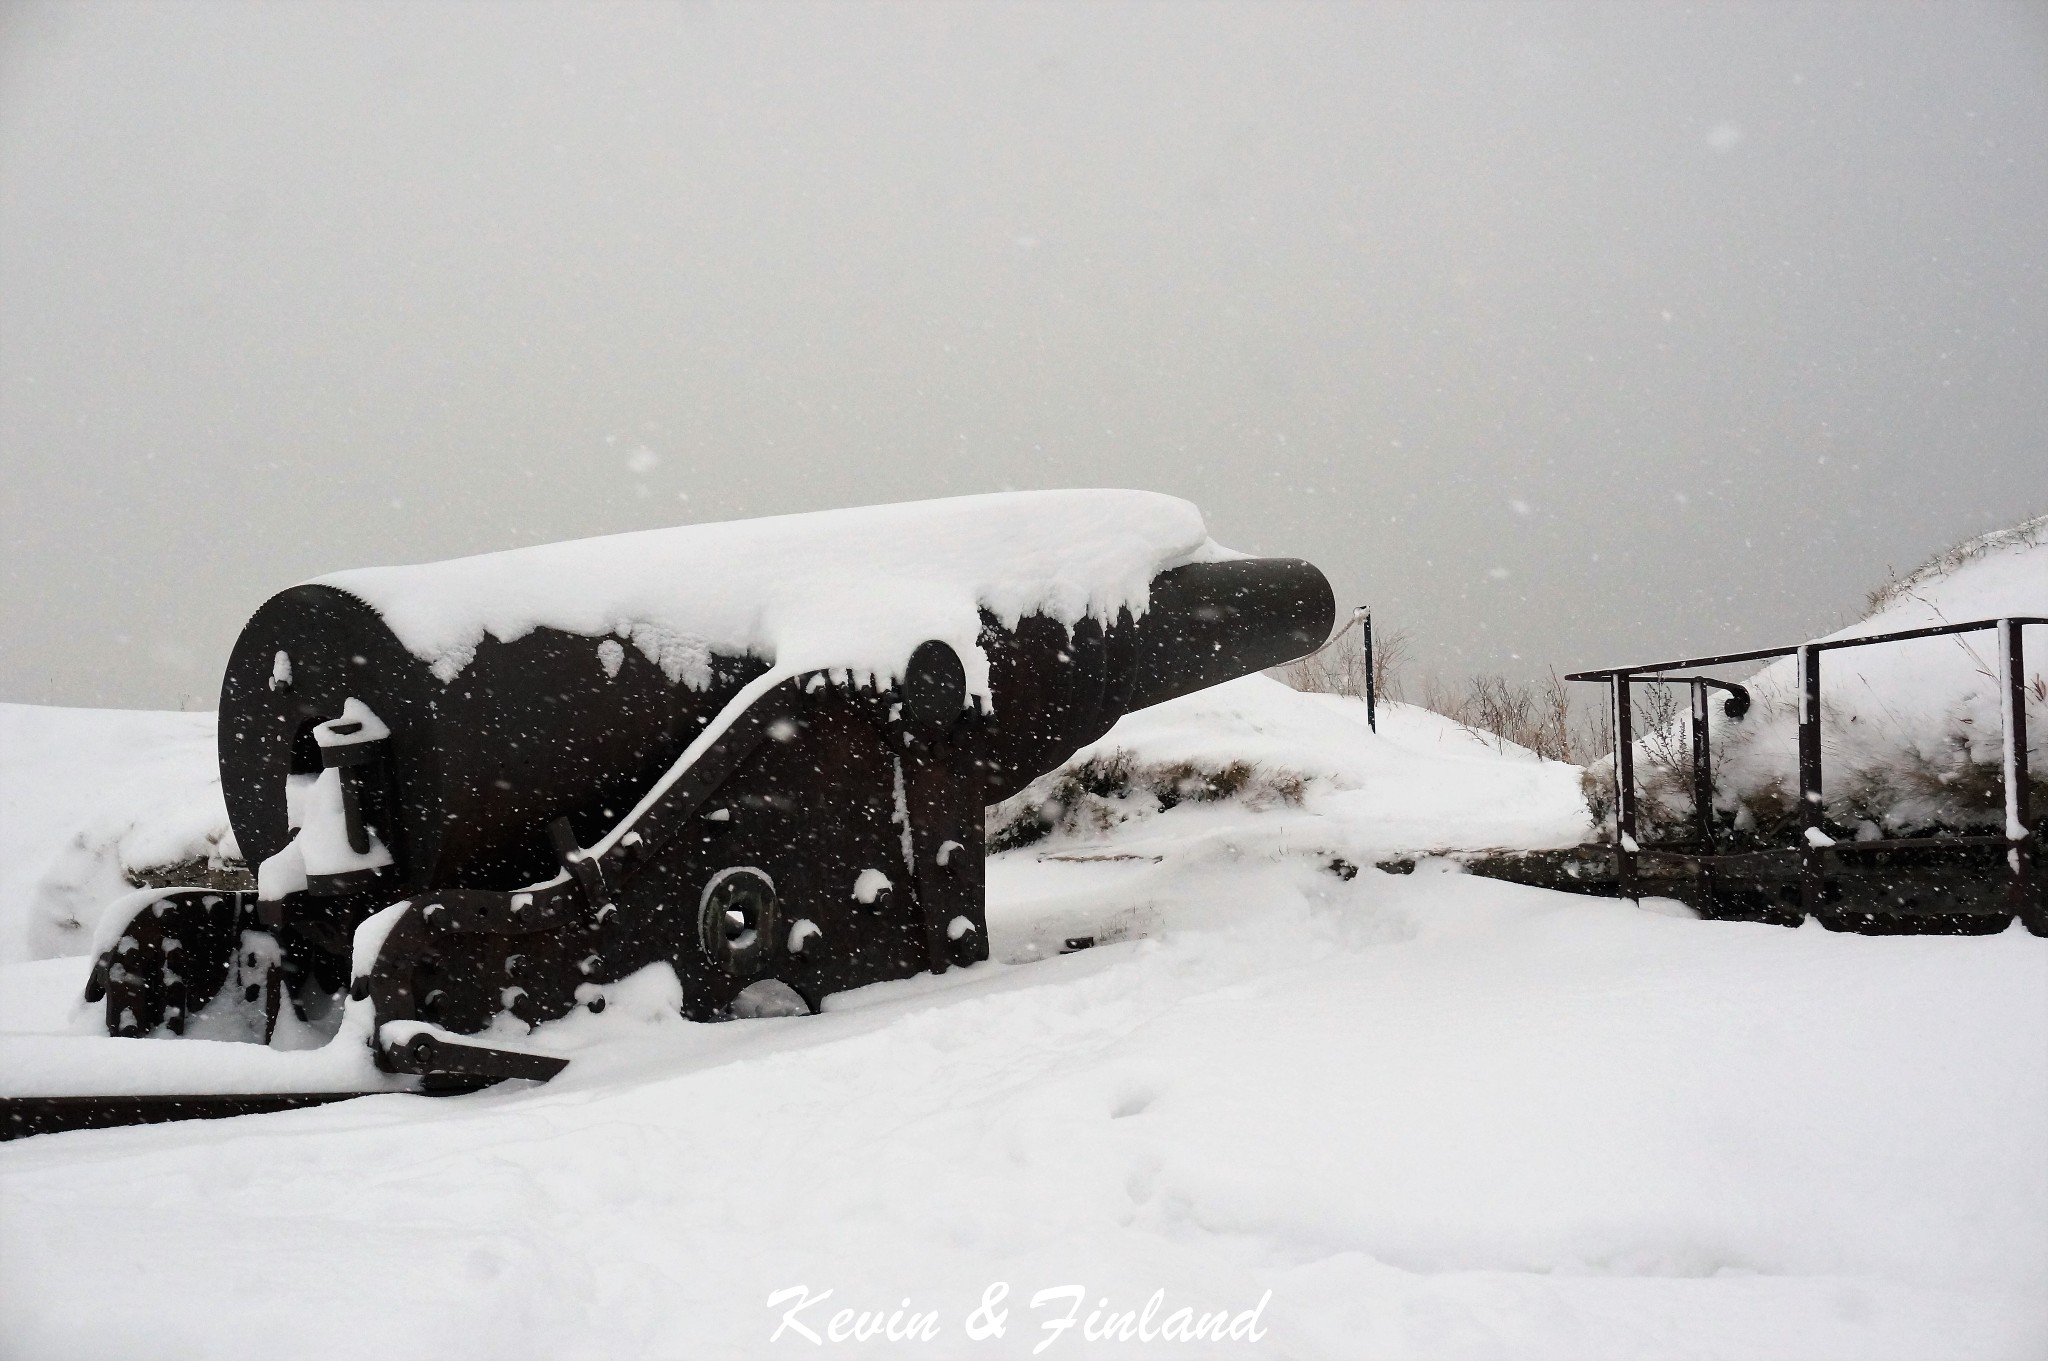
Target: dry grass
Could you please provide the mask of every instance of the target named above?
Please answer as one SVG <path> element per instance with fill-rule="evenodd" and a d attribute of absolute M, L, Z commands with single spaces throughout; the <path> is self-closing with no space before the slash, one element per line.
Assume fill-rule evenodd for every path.
<path fill-rule="evenodd" d="M 2048 513 L 2030 518 L 2016 525 L 1972 538 L 1945 550 L 1903 577 L 1889 572 L 1886 583 L 1868 594 L 1866 618 L 1933 582 L 1948 576 L 1964 564 L 2014 546 L 2033 548 L 2048 544 Z"/>
<path fill-rule="evenodd" d="M 1590 725 L 1574 722 L 1572 699 L 1568 686 L 1552 671 L 1543 681 L 1514 682 L 1499 674 L 1474 675 L 1457 689 L 1432 679 L 1425 688 L 1422 705 L 1476 732 L 1492 736 L 1500 746 L 1512 743 L 1554 760 L 1569 762 L 1599 736 L 1597 718 Z"/>
<path fill-rule="evenodd" d="M 1330 643 L 1316 653 L 1279 668 L 1278 676 L 1289 686 L 1302 692 L 1344 695 L 1362 699 L 1366 693 L 1366 671 L 1361 629 L 1348 624 Z M 1392 702 L 1401 700 L 1405 672 L 1412 652 L 1410 631 L 1405 628 L 1374 631 L 1373 688 L 1377 698 Z"/>
<path fill-rule="evenodd" d="M 1532 682 L 1513 681 L 1500 674 L 1475 674 L 1459 684 L 1448 684 L 1433 676 L 1423 678 L 1417 703 L 1499 743 L 1519 745 L 1549 759 L 1585 764 L 1612 750 L 1611 725 L 1603 704 L 1574 703 L 1573 690 L 1552 670 L 1544 679 Z M 1359 630 L 1350 627 L 1319 652 L 1280 669 L 1279 678 L 1299 691 L 1364 697 L 1365 663 Z M 1373 662 L 1374 690 L 1380 700 L 1394 702 L 1405 700 L 1414 648 L 1410 629 L 1376 631 Z"/>
<path fill-rule="evenodd" d="M 1072 835 L 1099 835 L 1132 818 L 1163 811 L 1182 804 L 1236 800 L 1254 808 L 1276 805 L 1299 806 L 1307 790 L 1301 775 L 1240 760 L 1209 768 L 1190 761 L 1146 763 L 1120 748 L 1048 775 L 984 814 L 988 849 L 992 853 L 1033 844 L 1056 832 Z"/>

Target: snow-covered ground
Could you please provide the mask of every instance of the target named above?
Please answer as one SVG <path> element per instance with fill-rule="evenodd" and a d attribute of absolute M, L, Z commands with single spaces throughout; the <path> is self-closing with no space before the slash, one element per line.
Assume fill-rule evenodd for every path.
<path fill-rule="evenodd" d="M 1131 717 L 1098 747 L 1143 768 L 1255 766 L 1251 800 L 1097 800 L 1042 840 L 991 861 L 990 919 L 998 963 L 836 997 L 823 1016 L 694 1025 L 673 1018 L 671 981 L 651 971 L 621 989 L 614 1008 L 546 1038 L 575 1060 L 556 1082 L 439 1101 L 396 1094 L 273 1117 L 49 1136 L 0 1147 L 0 1353 L 10 1357 L 1033 1355 L 1183 1355 L 1227 1346 L 1084 1340 L 1091 1311 L 1219 1312 L 1261 1332 L 1243 1354 L 1316 1358 L 1560 1357 L 2025 1358 L 2048 1354 L 2048 945 L 2029 936 L 1868 938 L 1690 919 L 1465 876 L 1440 859 L 1391 875 L 1375 862 L 1449 847 L 1563 845 L 1586 832 L 1575 770 L 1495 748 L 1422 712 L 1392 707 L 1371 735 L 1356 704 L 1249 680 Z M 19 847 L 53 858 L 77 823 L 122 802 L 105 791 L 17 824 L 39 787 L 75 790 L 79 745 L 20 709 L 7 712 L 4 930 L 25 935 L 30 871 L 13 868 Z M 0 1030 L 66 1031 L 82 959 L 0 969 Z M 134 735 L 91 748 L 105 779 L 192 735 L 193 719 L 131 715 Z M 830 1342 L 839 1309 L 933 1315 L 934 1341 Z M 1068 1311 L 1062 1286 L 1080 1287 L 1075 1329 L 1056 1338 L 1042 1326 Z M 971 1335 L 1001 1282 L 1002 1336 Z M 143 1054 L 194 1041 L 104 1041 Z M 1075 955 L 1050 953 L 1074 934 L 1105 942 Z"/>

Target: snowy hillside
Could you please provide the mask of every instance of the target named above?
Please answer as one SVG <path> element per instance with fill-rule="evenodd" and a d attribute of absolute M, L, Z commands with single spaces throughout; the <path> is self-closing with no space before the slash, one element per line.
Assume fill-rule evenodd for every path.
<path fill-rule="evenodd" d="M 614 1010 L 545 1036 L 574 1062 L 557 1081 L 438 1101 L 397 1094 L 271 1117 L 46 1136 L 0 1146 L 0 1353 L 10 1357 L 752 1357 L 819 1354 L 1027 1357 L 1211 1354 L 1299 1358 L 2028 1358 L 2048 1353 L 2048 942 L 2027 936 L 1871 938 L 1686 919 L 1471 877 L 1426 855 L 1405 875 L 1372 866 L 1443 847 L 1564 845 L 1586 833 L 1577 773 L 1395 705 L 1371 734 L 1355 701 L 1297 694 L 1255 678 L 1130 717 L 1074 765 L 1124 773 L 1062 792 L 1057 777 L 996 817 L 1041 834 L 990 862 L 991 964 L 834 997 L 823 1016 L 694 1025 L 677 1020 L 665 965 L 621 985 Z M 42 845 L 45 865 L 108 794 L 65 783 L 92 728 L 59 711 L 10 711 L 8 847 Z M 81 959 L 0 968 L 0 1047 L 69 1037 Z M 1262 1340 L 1233 1348 L 1087 1341 L 1090 1313 L 1139 1314 L 1158 1293 L 1153 1328 L 1179 1311 L 1254 1317 Z M 94 757 L 189 767 L 200 719 L 129 715 Z M 811 1346 L 841 1310 L 930 1315 L 934 1341 Z M 79 794 L 37 829 L 10 816 L 43 785 Z M 134 1061 L 203 1042 L 81 1040 Z M 1006 1317 L 1001 1337 L 969 1334 L 985 1299 Z M 0 907 L 21 925 L 23 876 Z M 216 1045 L 259 1060 L 311 1057 Z"/>
<path fill-rule="evenodd" d="M 1827 652 L 1821 667 L 1827 820 L 1840 835 L 1911 835 L 1937 829 L 2002 829 L 2001 718 L 1997 637 L 1990 631 Z M 2048 617 L 2048 515 L 1961 544 L 1874 595 L 1871 614 L 1828 638 L 1848 638 L 2010 615 Z M 1718 811 L 1738 828 L 1774 835 L 1795 812 L 1797 784 L 1797 671 L 1794 657 L 1778 658 L 1745 681 L 1755 701 L 1749 714 L 1733 720 L 1709 706 Z M 1691 816 L 1689 742 L 1682 717 L 1638 744 L 1636 765 L 1648 818 L 1674 821 Z M 2027 629 L 2029 747 L 2036 806 L 2048 806 L 2048 627 Z M 1612 779 L 1612 758 L 1597 767 L 1588 788 L 1607 813 L 1605 792 Z"/>

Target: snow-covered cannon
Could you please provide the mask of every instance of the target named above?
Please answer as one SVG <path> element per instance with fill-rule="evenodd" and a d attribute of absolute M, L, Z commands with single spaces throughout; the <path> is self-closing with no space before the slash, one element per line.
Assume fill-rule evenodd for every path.
<path fill-rule="evenodd" d="M 982 810 L 1054 767 L 1129 711 L 1293 659 L 1323 643 L 1335 617 L 1330 585 L 1301 560 L 1244 558 L 1215 547 L 1192 505 L 1133 492 L 1050 492 L 967 498 L 613 536 L 435 564 L 341 573 L 281 592 L 256 611 L 233 650 L 220 692 L 219 767 L 232 829 L 259 882 L 254 891 L 163 890 L 136 895 L 102 922 L 87 1000 L 103 1003 L 110 1034 L 178 1033 L 215 1003 L 261 1009 L 266 1040 L 282 1014 L 355 1018 L 342 1035 L 368 1036 L 379 1068 L 445 1088 L 558 1072 L 562 1058 L 463 1037 L 502 1036 L 605 1004 L 606 986 L 653 964 L 672 965 L 692 1019 L 818 1005 L 832 992 L 987 959 Z"/>

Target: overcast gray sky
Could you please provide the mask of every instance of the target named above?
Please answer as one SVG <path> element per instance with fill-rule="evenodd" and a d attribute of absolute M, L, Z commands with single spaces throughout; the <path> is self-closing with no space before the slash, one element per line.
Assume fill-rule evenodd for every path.
<path fill-rule="evenodd" d="M 634 528 L 1009 487 L 1131 485 L 1190 497 L 1228 545 L 1317 560 L 1346 601 L 1372 601 L 1440 673 L 1560 668 L 1804 637 L 1853 616 L 1865 590 L 1950 542 L 2048 504 L 2048 5 L 699 5 L 66 4 L 0 8 L 1 699 L 71 704 L 208 707 L 238 626 L 267 594 L 313 574 Z"/>

